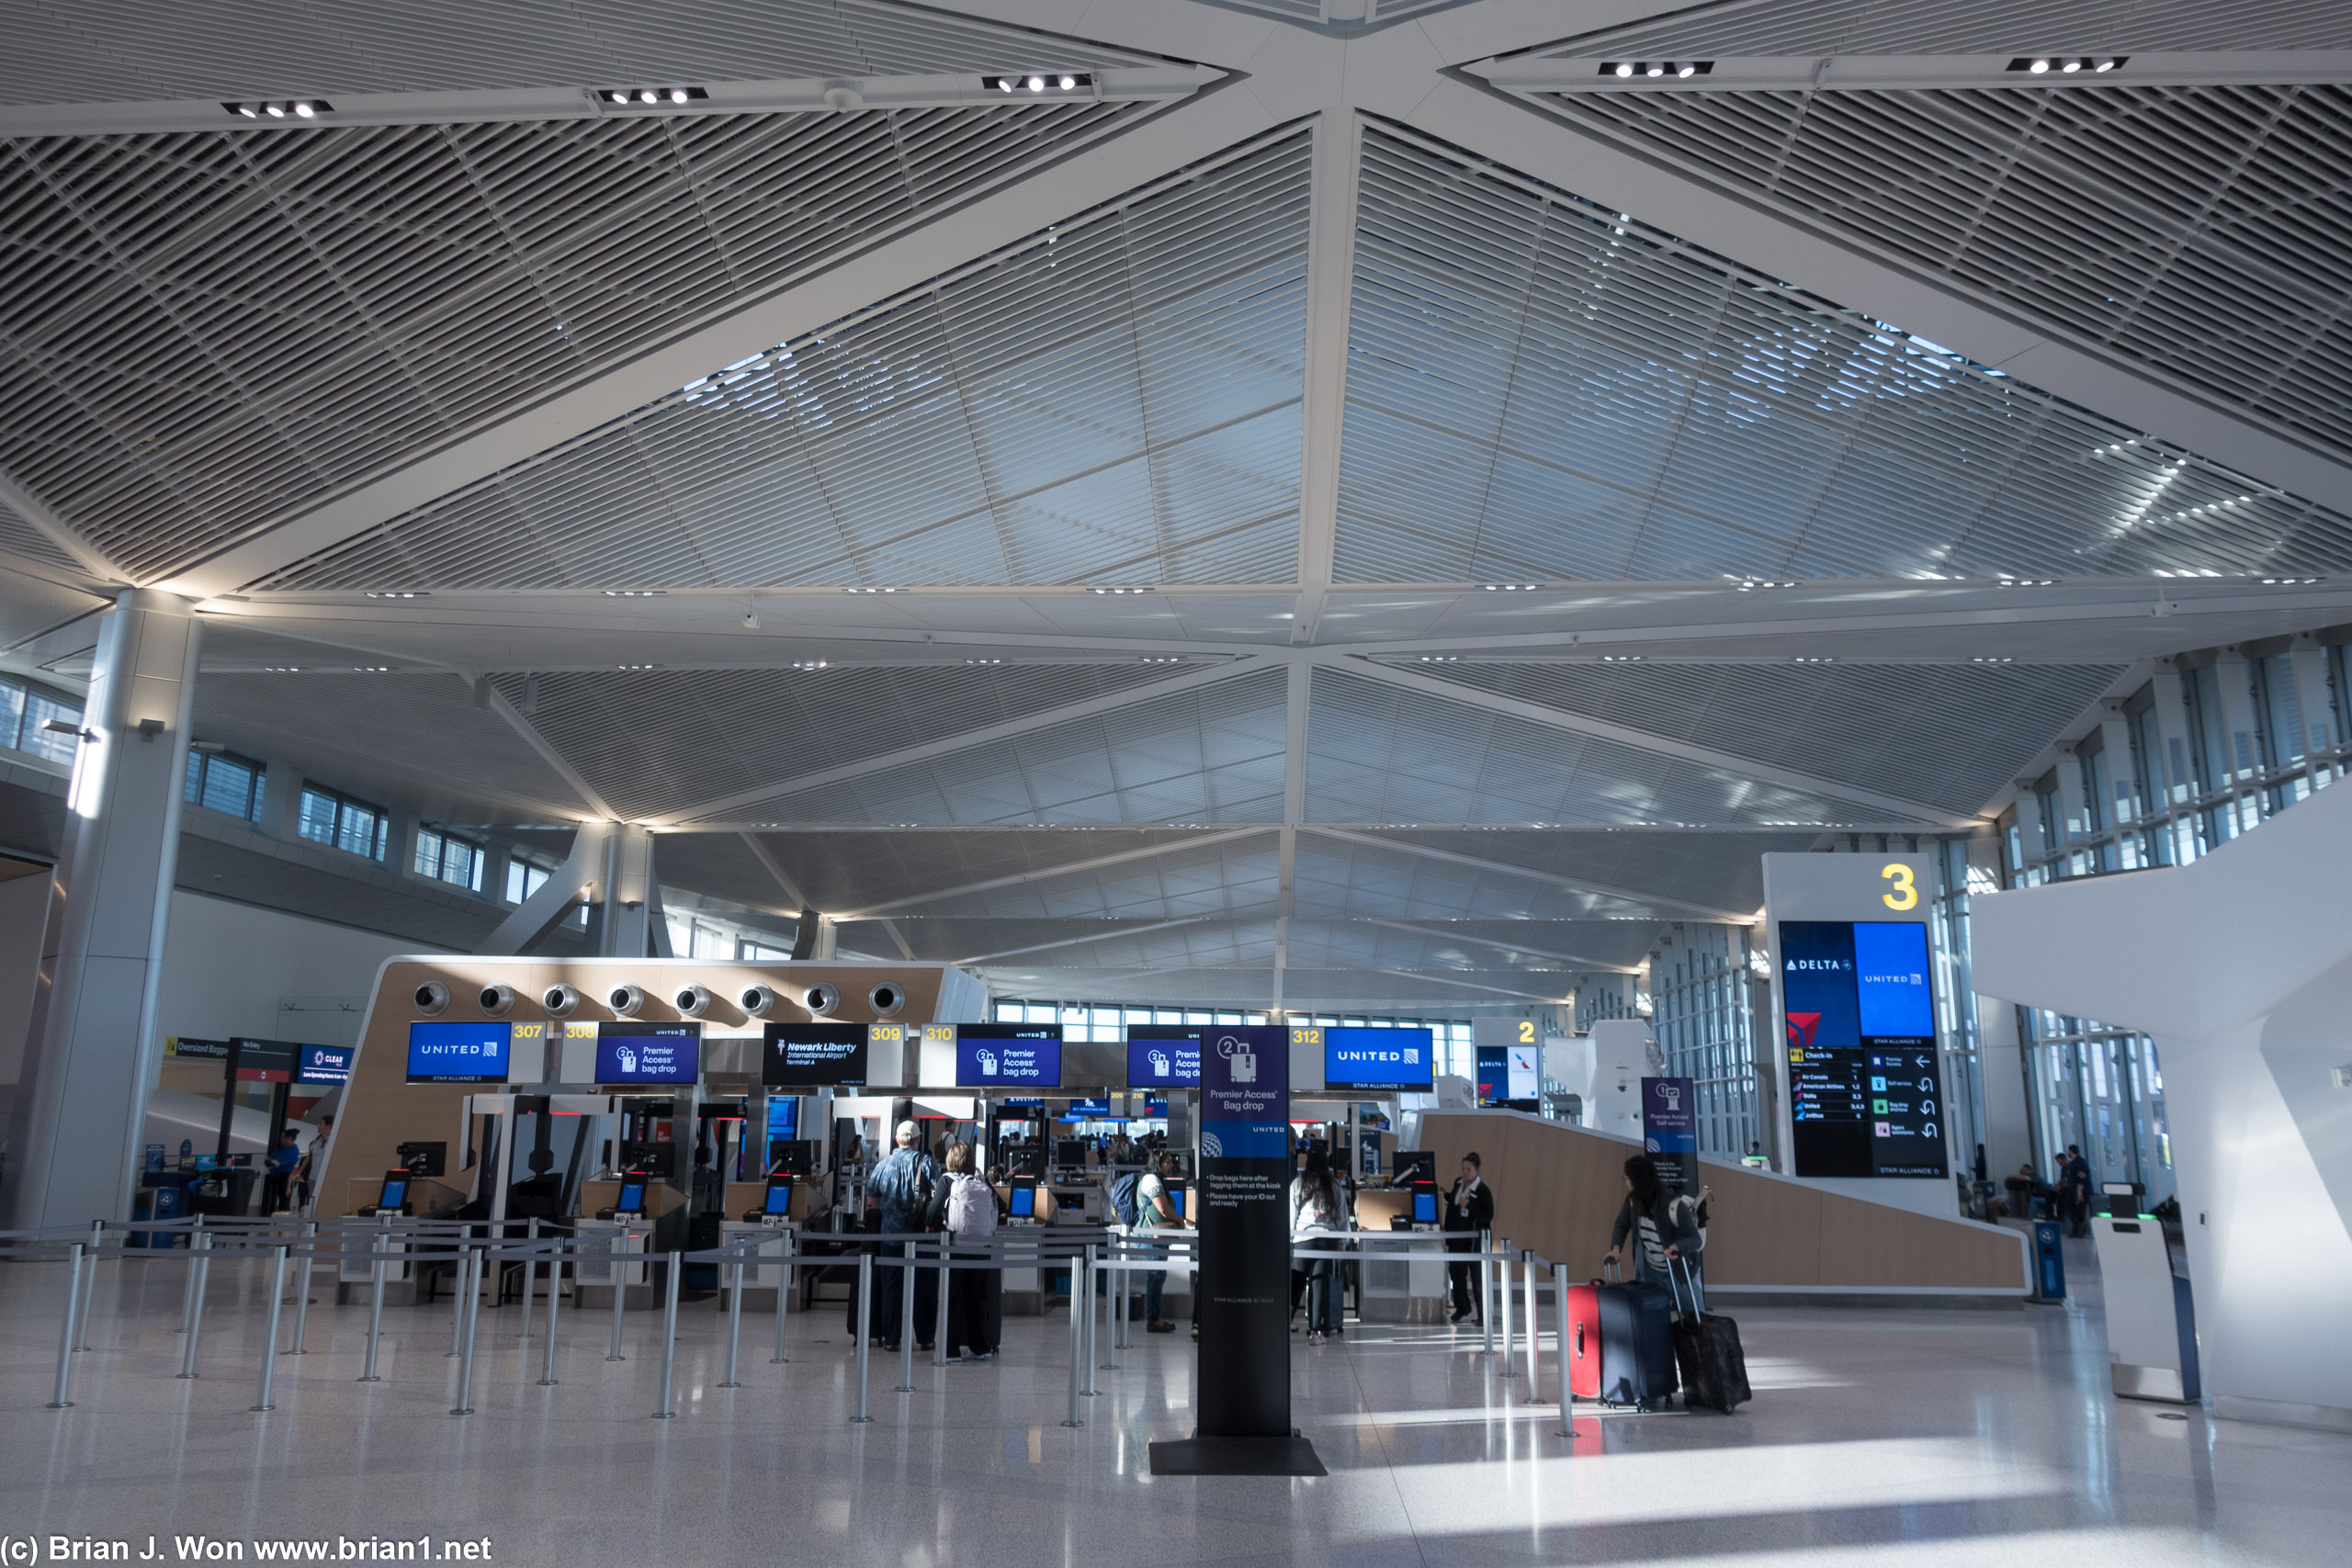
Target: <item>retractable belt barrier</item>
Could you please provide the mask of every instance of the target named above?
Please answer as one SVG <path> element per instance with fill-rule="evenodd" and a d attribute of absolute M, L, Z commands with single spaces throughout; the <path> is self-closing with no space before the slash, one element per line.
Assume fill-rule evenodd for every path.
<path fill-rule="evenodd" d="M 599 1264 L 611 1271 L 614 1308 L 609 1361 L 621 1361 L 626 1264 L 664 1265 L 660 1405 L 654 1418 L 672 1418 L 680 1281 L 685 1263 L 713 1263 L 728 1272 L 726 1376 L 716 1387 L 743 1388 L 739 1354 L 746 1266 L 780 1269 L 774 1365 L 786 1365 L 785 1298 L 801 1267 L 834 1267 L 842 1254 L 803 1257 L 800 1233 L 782 1226 L 703 1249 L 640 1250 L 651 1228 L 631 1226 L 583 1235 L 545 1231 L 533 1220 L 523 1236 L 485 1235 L 523 1222 L 381 1215 L 329 1219 L 204 1216 L 0 1232 L 0 1258 L 69 1263 L 52 1409 L 70 1409 L 74 1357 L 86 1351 L 101 1259 L 184 1263 L 188 1270 L 182 1308 L 182 1379 L 195 1380 L 212 1265 L 260 1258 L 270 1263 L 267 1328 L 253 1412 L 274 1410 L 277 1358 L 307 1354 L 308 1292 L 318 1262 L 368 1266 L 369 1315 L 362 1383 L 377 1383 L 388 1264 L 447 1265 L 456 1276 L 448 1359 L 459 1361 L 453 1416 L 469 1416 L 484 1269 L 493 1262 L 525 1267 L 523 1337 L 528 1338 L 533 1292 L 544 1264 L 548 1293 L 540 1387 L 554 1387 L 563 1269 Z M 1002 1228 L 983 1243 L 938 1233 L 818 1233 L 857 1251 L 859 1314 L 869 1314 L 876 1269 L 937 1269 L 943 1287 L 953 1269 L 1067 1269 L 1070 1274 L 1070 1348 L 1067 1426 L 1082 1426 L 1080 1399 L 1097 1396 L 1096 1278 L 1117 1277 L 1121 1289 L 1104 1292 L 1103 1316 L 1117 1323 L 1100 1370 L 1118 1370 L 1135 1273 L 1196 1266 L 1198 1230 L 1159 1229 L 1138 1236 L 1099 1225 Z M 1528 1371 L 1530 1400 L 1540 1402 L 1534 1324 L 1536 1255 L 1483 1240 L 1478 1253 L 1449 1252 L 1429 1236 L 1346 1232 L 1347 1247 L 1294 1246 L 1294 1258 L 1363 1258 L 1367 1247 L 1398 1255 L 1501 1265 L 1506 1314 L 1513 1262 L 1527 1266 Z M 852 1423 L 869 1423 L 871 1323 L 862 1323 L 855 1337 L 857 1402 Z M 913 1393 L 913 1289 L 901 1289 L 900 1393 Z M 279 1348 L 288 1263 L 298 1264 L 293 1343 Z M 1565 1267 L 1550 1266 L 1565 1313 Z"/>

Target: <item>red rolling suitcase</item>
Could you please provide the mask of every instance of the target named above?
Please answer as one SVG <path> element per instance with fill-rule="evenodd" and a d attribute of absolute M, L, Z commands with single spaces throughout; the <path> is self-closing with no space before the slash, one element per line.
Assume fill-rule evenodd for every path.
<path fill-rule="evenodd" d="M 1586 1285 L 1570 1286 L 1567 1292 L 1563 1326 L 1564 1341 L 1560 1350 L 1570 1397 L 1598 1401 L 1601 1391 L 1601 1342 L 1599 1298 L 1601 1282 L 1596 1280 Z"/>

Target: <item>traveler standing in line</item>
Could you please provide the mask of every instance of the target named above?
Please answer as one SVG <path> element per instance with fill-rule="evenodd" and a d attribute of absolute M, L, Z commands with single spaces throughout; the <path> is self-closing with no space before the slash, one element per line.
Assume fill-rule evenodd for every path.
<path fill-rule="evenodd" d="M 1445 1244 L 1451 1252 L 1477 1252 L 1480 1234 L 1492 1228 L 1494 1221 L 1494 1202 L 1491 1191 L 1482 1181 L 1480 1156 L 1473 1152 L 1465 1154 L 1460 1164 L 1460 1175 L 1450 1194 L 1443 1211 L 1442 1230 L 1455 1235 Z M 1459 1323 L 1467 1317 L 1483 1324 L 1484 1302 L 1477 1300 L 1474 1288 L 1480 1265 L 1474 1259 L 1449 1263 L 1448 1268 L 1451 1289 L 1450 1323 Z"/>
<path fill-rule="evenodd" d="M 880 1235 L 900 1236 L 915 1228 L 928 1205 L 940 1174 L 934 1163 L 916 1147 L 921 1134 L 916 1122 L 909 1119 L 896 1127 L 894 1150 L 876 1164 L 866 1183 L 867 1205 L 877 1213 Z M 876 1269 L 874 1309 L 868 1331 L 882 1340 L 887 1350 L 897 1351 L 907 1269 L 895 1264 Z M 919 1348 L 929 1348 L 936 1318 L 936 1270 L 928 1268 L 916 1269 L 915 1327 Z M 882 1242 L 885 1257 L 898 1255 L 902 1242 Z"/>
<path fill-rule="evenodd" d="M 1633 1277 L 1635 1281 L 1668 1285 L 1674 1258 L 1695 1256 L 1701 1245 L 1691 1206 L 1664 1199 L 1656 1163 L 1646 1155 L 1635 1155 L 1623 1163 L 1626 1195 L 1612 1228 L 1611 1246 L 1603 1263 L 1617 1264 L 1627 1243 L 1633 1241 Z"/>
<path fill-rule="evenodd" d="M 269 1153 L 267 1173 L 265 1178 L 261 1212 L 264 1215 L 274 1214 L 289 1204 L 292 1180 L 301 1158 L 298 1131 L 288 1127 L 281 1133 L 279 1145 Z"/>
<path fill-rule="evenodd" d="M 1136 1201 L 1136 1215 L 1130 1232 L 1148 1241 L 1154 1231 L 1162 1228 L 1181 1228 L 1181 1219 L 1175 1213 L 1166 1182 L 1177 1166 L 1173 1156 L 1163 1153 L 1158 1156 L 1155 1168 L 1145 1174 L 1137 1187 Z M 1175 1325 L 1164 1318 L 1162 1309 L 1166 1268 L 1145 1271 L 1145 1304 L 1148 1333 L 1172 1333 Z"/>
<path fill-rule="evenodd" d="M 1294 1245 L 1329 1249 L 1346 1227 L 1340 1192 L 1331 1174 L 1324 1147 L 1318 1144 L 1309 1145 L 1302 1170 L 1292 1185 L 1290 1199 L 1292 1241 Z M 1308 1345 L 1318 1346 L 1342 1330 L 1334 1258 L 1317 1257 L 1306 1259 Z"/>
<path fill-rule="evenodd" d="M 2078 1238 L 2087 1235 L 2087 1222 L 2091 1202 L 2091 1170 L 2078 1145 L 2069 1145 L 2060 1179 L 2071 1236 Z"/>
<path fill-rule="evenodd" d="M 295 1179 L 299 1198 L 297 1209 L 307 1212 L 313 1206 L 319 1175 L 324 1168 L 327 1147 L 332 1136 L 334 1118 L 329 1113 L 319 1118 L 316 1132 L 297 1169 Z"/>
<path fill-rule="evenodd" d="M 954 1142 L 946 1148 L 945 1167 L 948 1188 L 944 1229 L 953 1260 L 985 1259 L 999 1217 L 993 1187 L 973 1171 L 973 1149 L 968 1143 Z M 948 1361 L 986 1361 L 995 1355 L 1000 1274 L 993 1269 L 956 1268 L 950 1269 L 945 1334 Z"/>

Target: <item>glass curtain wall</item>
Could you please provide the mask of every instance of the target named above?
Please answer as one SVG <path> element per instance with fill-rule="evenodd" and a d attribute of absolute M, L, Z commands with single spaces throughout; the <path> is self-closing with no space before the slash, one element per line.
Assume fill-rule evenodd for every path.
<path fill-rule="evenodd" d="M 1749 933 L 1747 928 L 1712 923 L 1684 923 L 1662 938 L 1651 964 L 1652 1029 L 1664 1061 L 1664 1075 L 1693 1079 L 1700 1153 L 1736 1159 L 1758 1139 L 1754 1021 L 1747 981 Z"/>

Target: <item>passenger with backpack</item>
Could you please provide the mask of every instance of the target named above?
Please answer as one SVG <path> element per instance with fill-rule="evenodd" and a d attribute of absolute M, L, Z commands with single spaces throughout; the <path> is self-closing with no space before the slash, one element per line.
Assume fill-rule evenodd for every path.
<path fill-rule="evenodd" d="M 1156 1230 L 1181 1228 L 1182 1219 L 1175 1212 L 1166 1183 L 1175 1170 L 1175 1156 L 1163 1153 L 1158 1156 L 1156 1169 L 1141 1177 L 1130 1196 L 1136 1216 L 1127 1223 L 1131 1234 L 1148 1239 Z M 1145 1271 L 1145 1295 L 1146 1328 L 1148 1333 L 1172 1333 L 1175 1325 L 1161 1315 L 1166 1269 Z"/>
<path fill-rule="evenodd" d="M 954 1263 L 987 1258 L 999 1217 L 997 1198 L 991 1184 L 975 1173 L 972 1145 L 957 1141 L 946 1150 L 943 1227 Z M 995 1354 L 1001 1314 L 1001 1271 L 991 1269 L 956 1267 L 950 1269 L 945 1348 L 948 1361 L 988 1361 Z"/>

